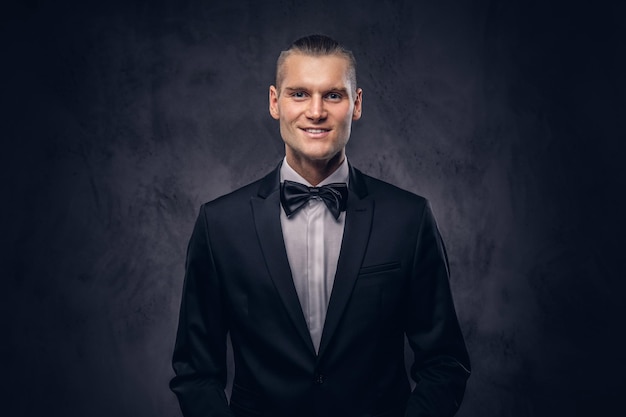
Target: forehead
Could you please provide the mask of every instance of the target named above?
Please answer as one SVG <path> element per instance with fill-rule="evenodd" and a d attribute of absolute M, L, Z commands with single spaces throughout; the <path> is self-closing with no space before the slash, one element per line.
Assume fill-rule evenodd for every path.
<path fill-rule="evenodd" d="M 348 59 L 339 55 L 310 56 L 298 53 L 295 53 L 288 56 L 284 61 L 282 71 L 283 79 L 282 83 L 284 87 L 308 87 L 331 88 L 341 88 L 350 89 L 349 70 L 349 63 Z"/>

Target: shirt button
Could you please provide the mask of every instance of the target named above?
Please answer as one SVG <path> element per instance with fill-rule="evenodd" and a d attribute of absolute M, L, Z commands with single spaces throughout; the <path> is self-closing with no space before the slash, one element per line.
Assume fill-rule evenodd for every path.
<path fill-rule="evenodd" d="M 324 375 L 320 374 L 317 374 L 315 377 L 315 383 L 319 385 L 323 384 L 324 382 Z"/>

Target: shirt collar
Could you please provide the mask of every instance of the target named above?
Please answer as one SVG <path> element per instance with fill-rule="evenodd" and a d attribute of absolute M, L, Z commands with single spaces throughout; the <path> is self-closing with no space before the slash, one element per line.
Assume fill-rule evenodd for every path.
<path fill-rule="evenodd" d="M 344 183 L 348 184 L 349 180 L 349 168 L 346 156 L 343 161 L 337 169 L 330 175 L 317 185 L 318 187 L 332 183 Z M 312 185 L 293 169 L 288 163 L 286 157 L 285 157 L 280 169 L 280 180 L 281 182 L 285 180 L 296 182 L 312 187 Z"/>

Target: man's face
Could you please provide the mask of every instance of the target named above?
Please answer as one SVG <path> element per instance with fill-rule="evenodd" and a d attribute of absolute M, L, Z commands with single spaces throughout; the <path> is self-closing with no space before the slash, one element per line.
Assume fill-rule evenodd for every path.
<path fill-rule="evenodd" d="M 280 121 L 280 133 L 286 145 L 286 154 L 288 162 L 305 163 L 316 163 L 328 161 L 337 156 L 343 157 L 344 149 L 349 139 L 352 121 L 361 117 L 362 91 L 350 83 L 348 75 L 349 63 L 347 59 L 337 55 L 315 56 L 293 53 L 284 60 L 282 71 L 283 76 L 279 92 L 275 86 L 270 87 L 269 95 L 270 113 L 273 118 Z"/>

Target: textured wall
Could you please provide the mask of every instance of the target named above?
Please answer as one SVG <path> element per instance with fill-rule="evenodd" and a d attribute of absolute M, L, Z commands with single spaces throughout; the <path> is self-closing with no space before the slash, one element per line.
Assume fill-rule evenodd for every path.
<path fill-rule="evenodd" d="M 353 49 L 359 62 L 359 84 L 364 90 L 364 117 L 355 124 L 347 155 L 363 171 L 430 198 L 450 253 L 453 291 L 475 369 L 459 416 L 512 416 L 603 415 L 626 390 L 623 335 L 625 272 L 623 261 L 623 170 L 626 104 L 624 7 L 613 4 L 579 7 L 569 3 L 510 1 L 364 1 L 347 6 L 335 1 L 185 1 L 175 2 L 20 2 L 0 17 L 2 62 L 0 66 L 2 150 L 0 157 L 3 193 L 0 304 L 2 371 L 0 414 L 14 416 L 179 416 L 177 403 L 167 387 L 181 290 L 185 247 L 200 204 L 255 179 L 276 165 L 283 152 L 277 124 L 267 113 L 267 91 L 278 52 L 299 36 L 313 32 L 329 33 Z"/>

